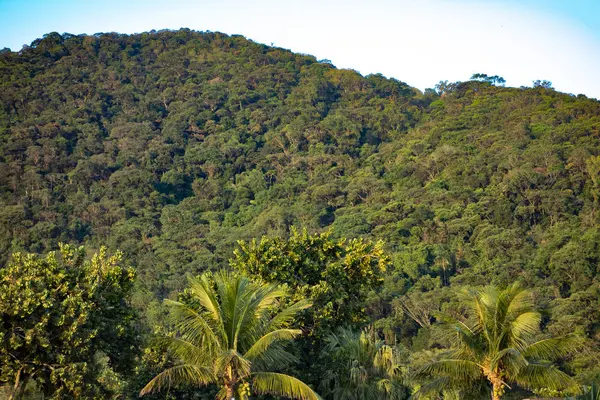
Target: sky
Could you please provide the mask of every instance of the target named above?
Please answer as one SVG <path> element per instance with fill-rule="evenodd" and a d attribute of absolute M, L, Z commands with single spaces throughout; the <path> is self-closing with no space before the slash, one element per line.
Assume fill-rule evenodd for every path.
<path fill-rule="evenodd" d="M 309 0 L 102 0 L 0 0 L 0 46 L 16 50 L 49 32 L 66 32 L 74 34 L 105 32 L 136 33 L 152 30 L 188 28 L 196 30 L 241 34 L 252 40 L 329 60 L 339 68 L 351 68 L 363 74 L 378 73 L 398 79 L 422 90 L 442 81 L 466 81 L 475 73 L 504 76 L 508 86 L 531 86 L 534 80 L 548 80 L 561 91 L 600 99 L 600 0 Z"/>

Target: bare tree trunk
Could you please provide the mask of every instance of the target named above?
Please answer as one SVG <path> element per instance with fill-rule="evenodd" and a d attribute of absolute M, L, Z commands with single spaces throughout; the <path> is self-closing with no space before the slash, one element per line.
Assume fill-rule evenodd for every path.
<path fill-rule="evenodd" d="M 21 367 L 17 372 L 14 385 L 12 391 L 10 391 L 8 398 L 8 400 L 18 400 L 22 398 L 23 392 L 25 388 L 26 380 L 27 379 L 23 380 L 22 377 L 23 367 Z"/>

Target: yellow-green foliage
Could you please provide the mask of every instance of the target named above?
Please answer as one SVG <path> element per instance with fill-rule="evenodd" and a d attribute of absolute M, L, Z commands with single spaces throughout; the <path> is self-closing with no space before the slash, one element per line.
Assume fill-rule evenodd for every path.
<path fill-rule="evenodd" d="M 93 397 L 102 395 L 102 390 L 93 383 L 96 366 L 93 361 L 97 352 L 102 351 L 115 355 L 112 361 L 116 366 L 119 361 L 115 348 L 124 355 L 130 352 L 128 348 L 133 313 L 125 302 L 132 288 L 135 274 L 132 269 L 123 267 L 120 253 L 109 256 L 105 247 L 86 261 L 83 249 L 61 244 L 59 252 L 51 252 L 45 258 L 32 254 L 15 253 L 6 267 L 0 268 L 0 382 L 14 388 L 18 394 L 30 380 L 35 381 L 45 393 L 55 396 Z"/>

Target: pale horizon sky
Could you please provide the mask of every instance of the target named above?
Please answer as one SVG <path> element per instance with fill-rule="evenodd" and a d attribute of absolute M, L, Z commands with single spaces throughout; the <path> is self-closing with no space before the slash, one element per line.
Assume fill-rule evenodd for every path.
<path fill-rule="evenodd" d="M 422 90 L 442 80 L 465 81 L 474 73 L 504 76 L 508 86 L 531 86 L 534 79 L 549 80 L 558 91 L 600 98 L 600 0 L 395 0 L 347 1 L 306 0 L 299 2 L 268 0 L 249 1 L 233 0 L 163 0 L 99 1 L 53 0 L 0 0 L 0 48 L 8 47 L 15 51 L 50 32 L 79 34 L 105 32 L 136 33 L 153 30 L 187 28 L 203 31 L 218 31 L 230 34 L 240 34 L 254 41 L 313 55 L 318 59 L 329 59 L 336 67 L 355 69 L 362 74 L 379 73 L 398 79 Z"/>

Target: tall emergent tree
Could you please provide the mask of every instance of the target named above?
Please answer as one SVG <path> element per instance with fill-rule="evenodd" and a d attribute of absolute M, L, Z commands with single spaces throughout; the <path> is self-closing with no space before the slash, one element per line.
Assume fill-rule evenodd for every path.
<path fill-rule="evenodd" d="M 171 313 L 177 332 L 176 336 L 165 338 L 174 354 L 181 362 L 157 375 L 142 390 L 140 395 L 162 390 L 171 386 L 190 385 L 202 386 L 216 383 L 220 388 L 217 398 L 227 400 L 248 398 L 250 392 L 307 400 L 315 400 L 320 398 L 309 386 L 294 377 L 281 373 L 271 372 L 296 361 L 295 357 L 285 350 L 285 343 L 300 335 L 303 331 L 288 327 L 297 312 L 310 306 L 309 301 L 301 300 L 282 310 L 279 307 L 279 300 L 285 297 L 285 290 L 275 285 L 254 283 L 244 276 L 221 272 L 216 274 L 205 273 L 197 279 L 190 278 L 190 285 L 178 301 L 165 301 L 171 308 Z"/>
<path fill-rule="evenodd" d="M 466 321 L 446 315 L 439 316 L 453 337 L 454 348 L 442 355 L 440 359 L 424 366 L 418 371 L 417 376 L 429 376 L 435 378 L 421 389 L 422 392 L 447 389 L 459 386 L 470 386 L 483 379 L 487 380 L 492 388 L 492 400 L 499 400 L 508 386 L 514 383 L 529 390 L 541 389 L 562 390 L 577 387 L 570 376 L 560 370 L 552 362 L 572 352 L 579 346 L 580 340 L 574 335 L 564 337 L 535 340 L 539 332 L 541 314 L 534 310 L 533 298 L 531 293 L 516 283 L 504 290 L 488 287 L 480 291 L 468 290 L 462 293 L 462 299 L 467 306 L 470 315 Z"/>
<path fill-rule="evenodd" d="M 134 314 L 127 302 L 136 275 L 132 269 L 121 267 L 121 253 L 108 256 L 104 247 L 89 260 L 85 260 L 84 249 L 61 244 L 59 252 L 51 252 L 44 258 L 31 254 L 15 253 L 6 267 L 0 269 L 0 386 L 9 385 L 9 399 L 21 399 L 27 383 L 33 381 L 45 396 L 80 398 L 106 398 L 107 394 L 96 382 L 97 367 L 93 361 L 101 351 L 108 356 L 111 368 L 125 365 L 126 357 L 134 347 L 132 323 Z"/>
<path fill-rule="evenodd" d="M 504 78 L 497 75 L 491 76 L 486 75 L 488 74 L 476 73 L 471 76 L 471 80 L 476 80 L 489 83 L 489 84 L 494 85 L 499 85 L 503 86 L 506 82 Z"/>

